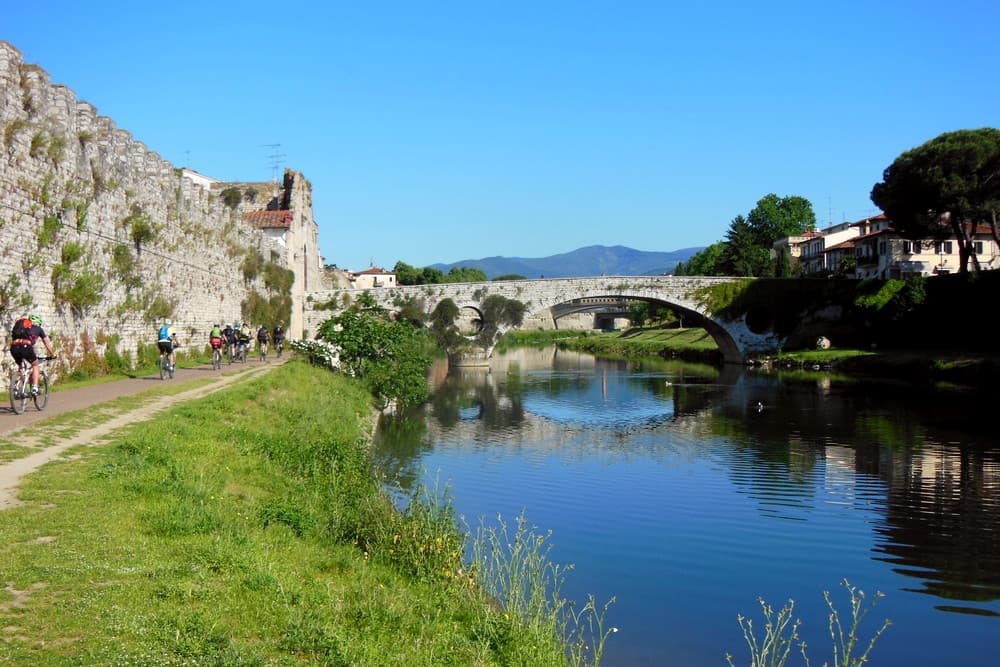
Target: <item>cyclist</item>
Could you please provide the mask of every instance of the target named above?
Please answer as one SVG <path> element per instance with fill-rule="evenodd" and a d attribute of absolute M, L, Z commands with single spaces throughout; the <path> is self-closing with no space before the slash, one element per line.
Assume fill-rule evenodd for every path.
<path fill-rule="evenodd" d="M 228 355 L 229 361 L 231 364 L 234 356 L 235 356 L 236 332 L 231 323 L 227 322 L 222 331 L 222 335 L 228 350 Z"/>
<path fill-rule="evenodd" d="M 272 338 L 277 355 L 280 357 L 282 352 L 285 335 L 282 327 L 279 323 L 274 329 Z"/>
<path fill-rule="evenodd" d="M 37 395 L 40 369 L 34 345 L 41 338 L 49 357 L 55 356 L 51 341 L 42 327 L 42 319 L 40 315 L 32 314 L 27 317 L 17 319 L 12 327 L 10 353 L 16 363 L 20 364 L 22 360 L 32 364 L 30 383 L 32 395 Z"/>
<path fill-rule="evenodd" d="M 222 330 L 219 324 L 216 323 L 211 330 L 209 335 L 210 341 L 210 345 L 213 351 L 220 350 L 220 355 L 223 342 L 222 335 Z"/>
<path fill-rule="evenodd" d="M 160 328 L 158 334 L 158 347 L 161 353 L 169 354 L 169 370 L 173 372 L 175 365 L 175 348 L 180 346 L 178 339 L 177 341 L 176 333 L 172 325 L 172 319 L 166 319 Z"/>
<path fill-rule="evenodd" d="M 237 329 L 236 333 L 237 337 L 237 348 L 240 354 L 241 358 L 245 361 L 251 339 L 251 329 L 247 323 L 237 323 Z"/>
<path fill-rule="evenodd" d="M 268 329 L 262 324 L 258 329 L 256 335 L 258 343 L 258 347 L 262 358 L 266 357 L 268 340 Z"/>

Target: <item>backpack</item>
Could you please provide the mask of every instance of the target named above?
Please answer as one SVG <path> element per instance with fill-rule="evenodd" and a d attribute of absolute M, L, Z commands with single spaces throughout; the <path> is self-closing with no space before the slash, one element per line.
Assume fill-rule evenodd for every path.
<path fill-rule="evenodd" d="M 32 321 L 29 318 L 25 317 L 24 318 L 20 318 L 15 321 L 11 333 L 12 339 L 29 339 L 30 331 L 33 325 Z"/>
<path fill-rule="evenodd" d="M 166 324 L 160 327 L 158 336 L 159 340 L 169 340 L 170 336 L 169 335 L 169 328 Z"/>

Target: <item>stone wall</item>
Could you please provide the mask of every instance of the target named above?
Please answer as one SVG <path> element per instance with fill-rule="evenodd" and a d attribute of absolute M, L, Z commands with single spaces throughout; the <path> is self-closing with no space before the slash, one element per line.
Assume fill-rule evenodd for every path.
<path fill-rule="evenodd" d="M 290 269 L 305 265 L 310 272 L 297 276 L 292 298 L 300 310 L 309 275 L 318 284 L 321 270 L 309 183 L 300 175 L 287 172 L 280 197 L 298 207 L 290 244 L 277 242 L 242 220 L 239 208 L 227 208 L 218 195 L 224 184 L 195 183 L 88 103 L 76 99 L 70 88 L 52 83 L 44 69 L 23 62 L 22 54 L 10 44 L 0 41 L 0 324 L 6 344 L 14 318 L 33 311 L 43 316 L 45 328 L 57 345 L 64 372 L 81 363 L 87 350 L 102 356 L 112 334 L 117 334 L 119 352 L 133 355 L 138 345 L 153 342 L 158 319 L 169 314 L 185 347 L 203 349 L 211 324 L 240 320 L 242 303 L 253 292 L 268 294 L 260 276 L 247 280 L 240 264 L 252 252 Z"/>

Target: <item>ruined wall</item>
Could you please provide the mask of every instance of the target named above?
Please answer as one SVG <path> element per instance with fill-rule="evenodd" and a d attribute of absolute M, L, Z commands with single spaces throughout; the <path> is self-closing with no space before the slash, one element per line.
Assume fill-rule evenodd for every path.
<path fill-rule="evenodd" d="M 118 351 L 133 354 L 138 344 L 152 343 L 158 318 L 171 315 L 183 345 L 202 349 L 212 323 L 240 320 L 241 304 L 252 291 L 267 293 L 260 276 L 247 279 L 240 265 L 246 254 L 258 252 L 265 258 L 288 257 L 288 252 L 241 219 L 239 210 L 225 206 L 214 187 L 198 185 L 87 103 L 76 99 L 70 88 L 52 83 L 44 69 L 23 62 L 22 54 L 10 44 L 0 41 L 0 325 L 6 346 L 13 318 L 33 311 L 43 315 L 46 330 L 59 345 L 59 356 L 71 365 L 81 362 L 86 349 L 102 355 L 112 333 L 119 336 Z M 308 182 L 301 178 L 294 196 L 310 209 L 303 213 L 314 231 Z"/>

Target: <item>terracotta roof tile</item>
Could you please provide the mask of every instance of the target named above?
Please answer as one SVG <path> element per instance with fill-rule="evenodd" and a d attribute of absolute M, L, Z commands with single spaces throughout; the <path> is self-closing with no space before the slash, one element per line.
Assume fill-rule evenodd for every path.
<path fill-rule="evenodd" d="M 290 210 L 261 210 L 259 211 L 251 211 L 243 214 L 243 220 L 249 222 L 257 227 L 261 229 L 278 228 L 288 229 L 291 225 L 294 216 L 294 212 Z"/>

